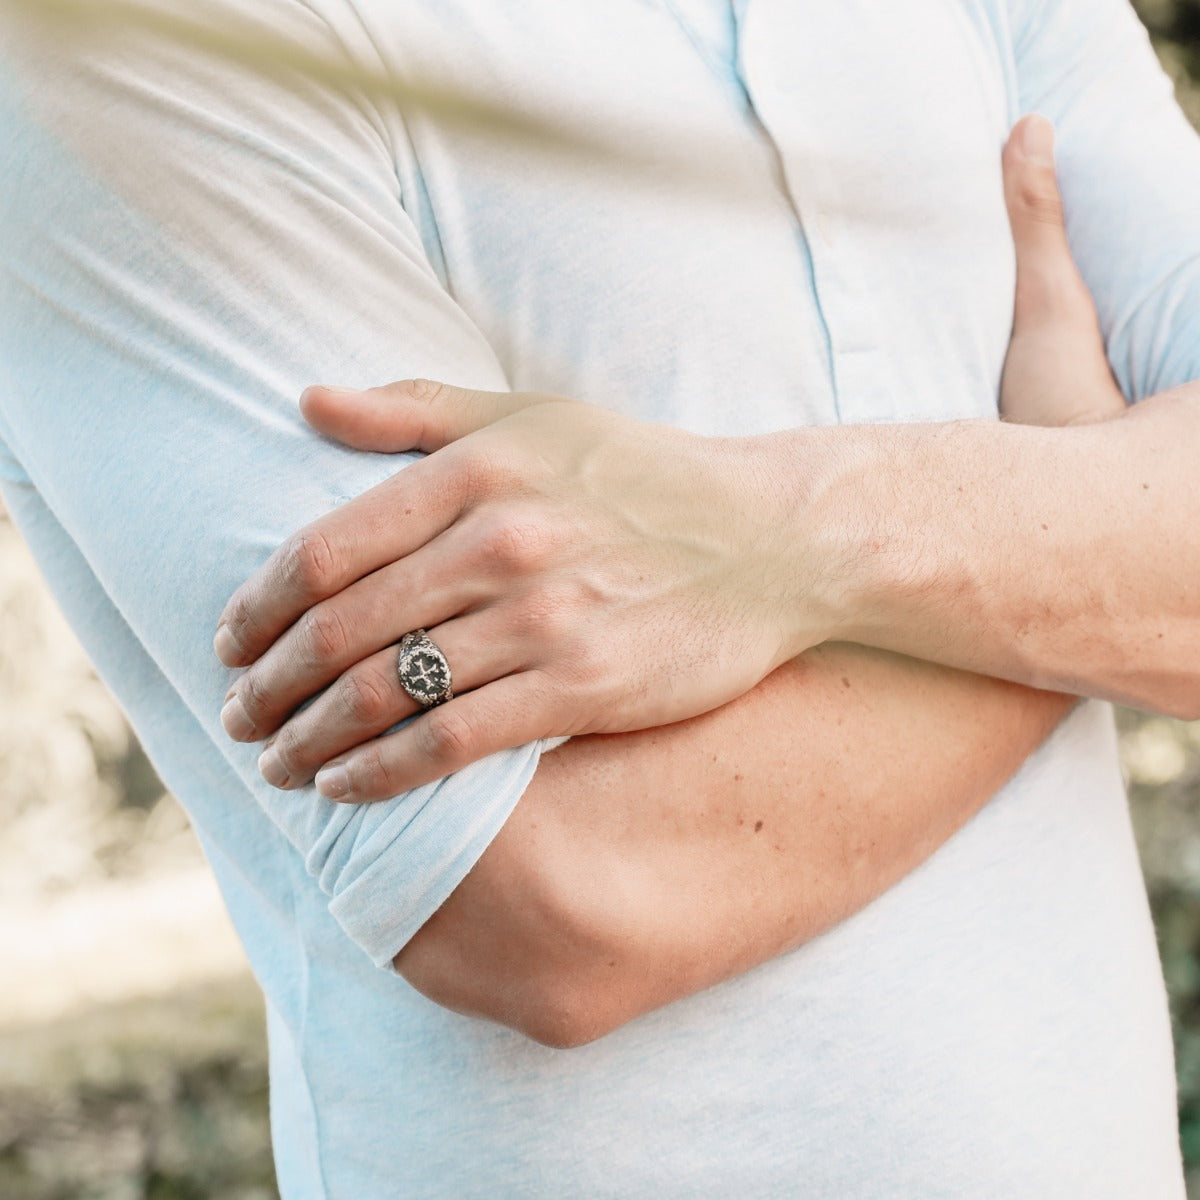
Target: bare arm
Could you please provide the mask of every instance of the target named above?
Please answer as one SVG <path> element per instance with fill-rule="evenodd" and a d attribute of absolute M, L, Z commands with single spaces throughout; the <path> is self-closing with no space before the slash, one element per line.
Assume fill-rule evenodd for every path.
<path fill-rule="evenodd" d="M 847 585 L 861 618 L 845 636 L 1040 685 L 1077 690 L 1184 717 L 1200 717 L 1200 487 L 1200 230 L 1195 199 L 1200 186 L 1200 141 L 1184 119 L 1129 5 L 1117 0 L 1063 0 L 1050 4 L 1020 0 L 1010 6 L 1015 21 L 1023 103 L 1055 119 L 1068 226 L 1084 278 L 1095 295 L 1111 361 L 1126 394 L 1141 401 L 1127 416 L 1105 425 L 1052 429 L 976 425 L 887 430 L 887 450 L 866 431 L 849 431 L 846 486 L 833 489 L 852 506 L 839 515 L 855 525 L 841 530 L 856 577 Z M 1042 229 L 1050 238 L 1063 234 L 1056 192 L 1042 188 Z M 869 507 L 885 497 L 885 511 Z"/>
<path fill-rule="evenodd" d="M 575 740 L 545 757 L 516 811 L 474 870 L 396 959 L 396 968 L 420 990 L 444 1006 L 504 1023 L 553 1046 L 584 1043 L 649 1010 L 733 976 L 796 946 L 860 909 L 926 859 L 988 800 L 1069 709 L 1072 699 L 847 645 L 829 645 L 777 670 L 750 693 L 715 712 L 665 728 Z"/>
<path fill-rule="evenodd" d="M 544 759 L 527 794 L 480 864 L 395 962 L 416 987 L 452 1008 L 505 1022 L 556 1046 L 587 1041 L 648 1010 L 784 953 L 860 909 L 926 859 L 985 803 L 1070 707 L 1071 699 L 846 644 L 829 644 L 778 670 L 749 694 L 714 713 L 656 731 L 578 740 Z M 1111 419 L 1125 407 L 1107 368 L 1093 306 L 1066 247 L 1060 224 L 1045 222 L 1043 208 L 1057 197 L 1053 174 L 1009 148 L 1006 174 L 1019 269 L 1014 332 L 1002 398 L 1008 415 L 1027 421 L 1075 423 Z"/>
<path fill-rule="evenodd" d="M 1092 306 L 1077 302 L 1085 287 L 1070 256 L 1049 141 L 1037 161 L 1007 179 L 1018 244 L 1018 263 L 1045 265 L 1019 274 L 1016 324 L 1006 370 L 1003 412 L 1022 424 L 975 422 L 798 432 L 781 435 L 773 451 L 788 463 L 803 460 L 813 467 L 800 509 L 820 508 L 827 554 L 841 564 L 838 637 L 1046 688 L 1102 697 L 1188 719 L 1200 718 L 1200 382 L 1171 388 L 1108 420 L 1093 420 L 1108 411 L 1114 383 L 1102 356 L 1087 349 L 1101 338 Z M 1198 311 L 1194 300 L 1175 315 L 1186 331 L 1171 349 L 1187 375 L 1200 370 L 1186 332 Z M 1030 398 L 1046 385 L 1075 400 L 1046 421 Z M 1194 165 L 1200 151 L 1190 135 L 1184 147 Z"/>
<path fill-rule="evenodd" d="M 976 423 L 906 429 L 853 431 L 843 443 L 822 504 L 841 561 L 855 563 L 840 637 L 1040 686 L 1099 696 L 1189 719 L 1200 717 L 1200 503 L 1195 466 L 1200 459 L 1200 387 L 1192 386 L 1147 401 L 1114 422 L 1069 429 L 1043 429 Z"/>
<path fill-rule="evenodd" d="M 931 854 L 995 793 L 1070 707 L 1071 699 L 855 646 L 830 643 L 782 667 L 732 703 L 689 720 L 639 732 L 579 738 L 545 758 L 512 817 L 469 876 L 396 958 L 397 968 L 420 990 L 450 1008 L 502 1022 L 555 1046 L 585 1042 L 640 1014 L 752 967 L 807 940 L 867 904 Z M 1039 247 L 1021 236 L 1032 225 L 1019 197 L 1010 197 L 1021 266 L 1017 320 L 1005 391 L 1024 419 L 1105 418 L 1124 407 L 1107 371 L 1093 309 L 1063 243 Z M 303 781 L 333 753 L 389 726 L 405 700 L 396 680 L 393 649 L 358 664 L 313 704 L 286 722 L 274 743 L 292 781 Z M 246 676 L 258 682 L 240 694 L 266 703 L 255 716 L 274 725 L 297 697 L 270 685 L 313 659 L 286 639 Z M 349 755 L 363 795 L 381 794 L 396 784 L 384 737 Z M 366 441 L 388 433 L 396 408 L 334 400 Z M 375 728 L 348 714 L 347 696 L 376 696 Z M 411 724 L 411 735 L 424 739 L 453 702 Z M 1059 287 L 1063 270 L 1077 283 L 1073 290 Z M 302 621 L 292 641 L 312 634 Z"/>

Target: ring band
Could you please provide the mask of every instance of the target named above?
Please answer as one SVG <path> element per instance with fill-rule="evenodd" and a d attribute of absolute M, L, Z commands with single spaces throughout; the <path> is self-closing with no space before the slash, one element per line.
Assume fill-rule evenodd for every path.
<path fill-rule="evenodd" d="M 431 708 L 453 698 L 451 668 L 444 654 L 424 629 L 419 629 L 404 636 L 398 645 L 397 668 L 400 684 L 409 697 L 424 709 Z"/>

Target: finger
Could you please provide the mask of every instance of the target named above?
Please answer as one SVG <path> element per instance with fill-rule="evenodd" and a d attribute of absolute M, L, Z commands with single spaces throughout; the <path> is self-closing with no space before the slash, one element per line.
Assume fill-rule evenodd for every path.
<path fill-rule="evenodd" d="M 227 734 L 236 741 L 252 742 L 272 734 L 302 702 L 320 691 L 350 667 L 392 643 L 414 628 L 435 626 L 486 601 L 490 594 L 487 581 L 459 568 L 463 553 L 454 546 L 467 538 L 455 536 L 456 527 L 412 555 L 384 567 L 303 613 L 246 671 L 231 688 L 220 717 Z"/>
<path fill-rule="evenodd" d="M 391 561 L 407 556 L 450 526 L 479 491 L 505 475 L 506 467 L 484 449 L 467 443 L 413 464 L 362 495 L 318 519 L 287 540 L 232 597 L 221 616 L 213 646 L 218 658 L 227 667 L 246 666 L 255 661 L 303 612 Z M 493 419 L 551 399 L 527 393 L 501 394 L 448 389 L 456 395 L 474 397 L 476 420 L 489 411 Z M 451 413 L 455 405 L 449 402 L 444 410 Z M 437 448 L 426 438 L 425 447 Z"/>
<path fill-rule="evenodd" d="M 357 449 L 388 453 L 418 450 L 429 453 L 520 410 L 556 398 L 536 393 L 499 393 L 459 387 L 430 380 L 419 379 L 402 381 L 360 392 L 319 386 L 308 388 L 300 399 L 301 411 L 308 423 L 324 435 Z"/>
<path fill-rule="evenodd" d="M 395 643 L 357 663 L 283 726 L 261 755 L 258 768 L 268 783 L 280 788 L 294 788 L 310 782 L 319 768 L 335 757 L 355 749 L 418 711 L 418 707 L 401 685 L 397 668 L 398 649 Z M 430 630 L 430 635 L 450 664 L 454 692 L 465 693 L 503 677 L 519 667 L 509 644 L 497 636 L 491 615 L 455 619 Z"/>
<path fill-rule="evenodd" d="M 1003 154 L 1004 190 L 1016 253 L 1017 279 L 1014 331 L 1019 334 L 1025 325 L 1053 320 L 1073 319 L 1091 324 L 1096 323 L 1091 297 L 1075 265 L 1066 233 L 1063 206 L 1055 169 L 1053 125 L 1043 117 L 1035 114 L 1022 118 L 1013 129 Z"/>
<path fill-rule="evenodd" d="M 565 726 L 561 701 L 545 688 L 545 677 L 539 672 L 527 671 L 501 678 L 420 715 L 402 730 L 383 736 L 322 767 L 316 777 L 317 788 L 326 798 L 342 802 L 367 802 L 390 798 L 417 786 L 439 779 L 491 754 L 555 733 L 571 732 Z"/>
<path fill-rule="evenodd" d="M 276 639 L 306 611 L 387 564 L 407 556 L 439 535 L 459 517 L 470 495 L 471 473 L 428 460 L 417 462 L 353 500 L 320 517 L 283 543 L 232 596 L 221 616 L 213 647 L 219 659 L 227 667 L 247 666 L 258 659 Z"/>

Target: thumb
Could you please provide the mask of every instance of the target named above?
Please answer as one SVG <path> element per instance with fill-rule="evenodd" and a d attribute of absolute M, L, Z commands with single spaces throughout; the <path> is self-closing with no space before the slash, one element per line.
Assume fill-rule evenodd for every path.
<path fill-rule="evenodd" d="M 1051 124 L 1040 115 L 1023 118 L 1014 128 L 1003 153 L 1004 190 L 1015 244 L 1017 273 L 1013 328 L 1001 384 L 1001 411 L 1006 420 L 1029 424 L 1066 425 L 1105 419 L 1124 411 L 1125 403 L 1108 365 L 1102 333 L 1090 292 L 1077 269 L 1068 244 L 1053 157 L 1054 134 Z"/>
<path fill-rule="evenodd" d="M 1016 251 L 1017 277 L 1014 319 L 1014 335 L 1029 323 L 1075 319 L 1094 324 L 1094 310 L 1088 290 L 1077 270 L 1068 243 L 1054 160 L 1054 129 L 1048 120 L 1038 114 L 1024 117 L 1012 130 L 1002 158 L 1005 197 Z"/>
<path fill-rule="evenodd" d="M 520 410 L 558 398 L 536 393 L 502 393 L 463 388 L 426 379 L 413 379 L 364 390 L 351 390 L 320 385 L 308 388 L 300 398 L 301 413 L 314 429 L 331 438 L 359 450 L 389 453 L 417 450 L 429 453 Z"/>

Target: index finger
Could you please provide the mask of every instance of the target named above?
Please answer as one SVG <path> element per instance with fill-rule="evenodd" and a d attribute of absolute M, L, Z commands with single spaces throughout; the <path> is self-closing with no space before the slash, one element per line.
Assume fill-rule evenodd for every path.
<path fill-rule="evenodd" d="M 222 613 L 213 645 L 218 658 L 227 667 L 244 667 L 257 660 L 305 611 L 379 568 L 412 553 L 454 523 L 464 508 L 466 489 L 460 473 L 450 468 L 449 456 L 438 453 L 414 463 L 353 500 L 315 520 L 287 539 L 231 597 Z"/>

